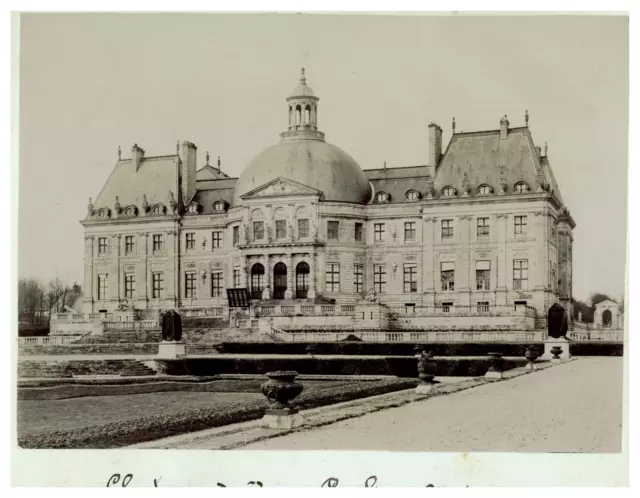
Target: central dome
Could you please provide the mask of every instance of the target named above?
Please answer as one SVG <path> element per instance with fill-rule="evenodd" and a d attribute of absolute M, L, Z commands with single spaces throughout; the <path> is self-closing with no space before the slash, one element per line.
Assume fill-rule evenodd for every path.
<path fill-rule="evenodd" d="M 318 112 L 318 98 L 307 84 L 303 67 L 299 83 L 287 100 L 289 125 L 287 130 L 281 134 L 281 142 L 263 151 L 250 162 L 238 179 L 234 192 L 233 206 L 242 205 L 242 196 L 263 185 L 280 177 L 294 181 L 322 192 L 324 200 L 366 204 L 370 201 L 372 188 L 365 174 L 353 158 L 339 148 L 324 141 L 324 133 L 318 130 L 317 122 Z"/>
<path fill-rule="evenodd" d="M 290 179 L 323 192 L 323 199 L 329 201 L 339 201 L 365 204 L 371 199 L 371 186 L 365 174 L 353 158 L 339 148 L 320 140 L 312 140 L 283 141 L 261 152 L 248 164 L 236 183 L 233 205 L 242 205 L 241 196 L 279 177 Z"/>

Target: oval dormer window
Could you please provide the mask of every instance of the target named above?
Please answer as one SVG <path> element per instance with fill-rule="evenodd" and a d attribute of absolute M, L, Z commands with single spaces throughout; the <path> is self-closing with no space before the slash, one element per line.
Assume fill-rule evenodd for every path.
<path fill-rule="evenodd" d="M 442 193 L 444 197 L 453 197 L 455 193 L 453 187 L 449 186 L 443 188 Z"/>
<path fill-rule="evenodd" d="M 519 182 L 515 185 L 514 189 L 516 193 L 526 193 L 528 190 L 528 186 L 523 182 Z"/>
<path fill-rule="evenodd" d="M 389 194 L 388 194 L 385 192 L 380 192 L 376 194 L 376 202 L 380 203 L 384 203 L 388 202 L 389 198 Z"/>
<path fill-rule="evenodd" d="M 410 201 L 416 201 L 416 200 L 420 199 L 420 194 L 418 191 L 414 190 L 409 190 L 406 194 L 406 199 Z"/>
<path fill-rule="evenodd" d="M 133 206 L 127 206 L 124 211 L 124 215 L 128 217 L 134 217 L 136 214 L 136 208 Z"/>
<path fill-rule="evenodd" d="M 156 205 L 155 205 L 152 210 L 152 214 L 156 215 L 160 215 L 164 214 L 164 206 L 160 204 Z"/>
<path fill-rule="evenodd" d="M 226 203 L 223 201 L 218 201 L 213 204 L 213 210 L 217 212 L 224 212 L 226 208 Z"/>
<path fill-rule="evenodd" d="M 188 206 L 188 212 L 190 213 L 194 213 L 194 214 L 198 212 L 198 205 L 195 203 L 193 203 Z"/>
<path fill-rule="evenodd" d="M 104 219 L 110 218 L 109 217 L 109 210 L 105 208 L 98 210 L 98 217 Z"/>
<path fill-rule="evenodd" d="M 491 192 L 491 187 L 485 184 L 484 184 L 479 187 L 478 188 L 478 195 L 489 195 Z"/>

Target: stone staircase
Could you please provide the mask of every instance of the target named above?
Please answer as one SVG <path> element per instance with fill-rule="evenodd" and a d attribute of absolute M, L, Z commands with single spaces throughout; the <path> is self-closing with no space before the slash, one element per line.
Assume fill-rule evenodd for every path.
<path fill-rule="evenodd" d="M 130 376 L 155 376 L 157 372 L 140 361 L 131 359 L 109 359 L 105 360 L 81 360 L 59 361 L 33 360 L 23 360 L 18 362 L 18 378 L 67 378 L 84 375 L 91 376 L 109 375 Z"/>

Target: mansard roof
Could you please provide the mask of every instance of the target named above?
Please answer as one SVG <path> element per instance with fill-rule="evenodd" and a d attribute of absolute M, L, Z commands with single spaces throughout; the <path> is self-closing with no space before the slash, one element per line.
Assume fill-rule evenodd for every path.
<path fill-rule="evenodd" d="M 515 184 L 522 181 L 526 183 L 531 190 L 535 191 L 537 175 L 544 174 L 545 182 L 550 185 L 553 183 L 558 197 L 557 186 L 550 173 L 550 168 L 542 166 L 528 127 L 509 128 L 507 138 L 501 138 L 500 130 L 495 130 L 465 133 L 457 133 L 453 135 L 441 160 L 434 181 L 434 191 L 439 192 L 448 184 L 459 190 L 466 175 L 469 190 L 473 192 L 480 185 L 487 184 L 495 188 L 502 177 L 506 181 L 507 193 L 511 193 Z"/>
<path fill-rule="evenodd" d="M 159 203 L 167 204 L 170 191 L 179 196 L 178 180 L 180 160 L 179 155 L 167 155 L 169 156 L 142 157 L 137 171 L 131 159 L 122 159 L 118 160 L 112 172 L 94 203 L 95 210 L 105 207 L 112 208 L 117 196 L 120 206 L 134 205 L 139 206 L 143 201 L 143 194 L 150 206 Z"/>

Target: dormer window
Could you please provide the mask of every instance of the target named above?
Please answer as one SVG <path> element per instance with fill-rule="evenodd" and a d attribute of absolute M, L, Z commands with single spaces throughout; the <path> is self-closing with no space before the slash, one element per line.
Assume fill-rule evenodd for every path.
<path fill-rule="evenodd" d="M 102 219 L 108 219 L 109 217 L 109 211 L 107 208 L 103 208 L 98 211 L 98 217 Z"/>
<path fill-rule="evenodd" d="M 414 190 L 409 190 L 406 194 L 406 199 L 410 201 L 416 201 L 416 200 L 420 199 L 420 194 L 418 191 Z"/>
<path fill-rule="evenodd" d="M 197 214 L 198 212 L 198 204 L 196 203 L 191 203 L 188 207 L 187 209 L 188 213 Z"/>
<path fill-rule="evenodd" d="M 385 203 L 389 201 L 390 197 L 386 192 L 380 192 L 376 194 L 376 202 L 381 203 Z"/>
<path fill-rule="evenodd" d="M 523 182 L 518 182 L 514 187 L 514 191 L 517 193 L 524 193 L 528 192 L 528 186 Z"/>
<path fill-rule="evenodd" d="M 152 210 L 152 214 L 155 215 L 162 215 L 165 213 L 165 209 L 164 205 L 160 204 L 156 204 L 158 205 L 153 206 Z"/>
<path fill-rule="evenodd" d="M 452 197 L 455 195 L 455 191 L 453 187 L 449 186 L 445 186 L 442 191 L 442 195 L 445 197 Z"/>
<path fill-rule="evenodd" d="M 124 212 L 124 216 L 130 217 L 134 217 L 136 214 L 136 207 L 134 206 L 129 206 L 125 208 Z"/>
<path fill-rule="evenodd" d="M 226 203 L 223 201 L 218 201 L 213 204 L 213 210 L 216 212 L 224 212 L 226 209 Z"/>
<path fill-rule="evenodd" d="M 491 187 L 485 184 L 484 184 L 478 187 L 478 195 L 490 195 L 491 193 Z"/>

